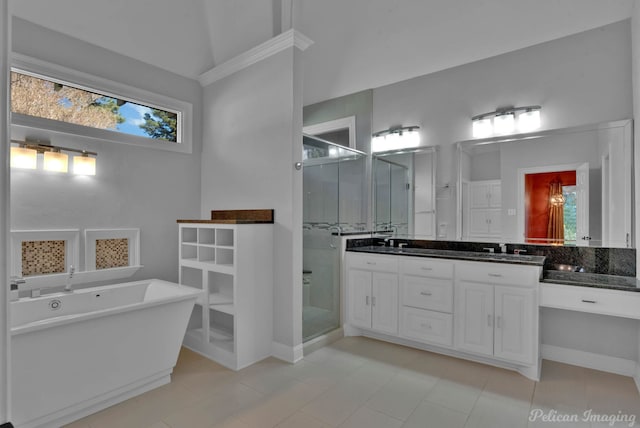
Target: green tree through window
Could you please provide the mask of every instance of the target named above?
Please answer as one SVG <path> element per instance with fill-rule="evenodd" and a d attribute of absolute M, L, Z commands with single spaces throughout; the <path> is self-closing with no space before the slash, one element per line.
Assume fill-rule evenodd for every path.
<path fill-rule="evenodd" d="M 178 142 L 178 114 L 176 113 L 151 107 L 61 83 L 14 71 L 11 74 L 11 112 L 95 128 L 117 131 L 123 133 L 174 142 Z"/>

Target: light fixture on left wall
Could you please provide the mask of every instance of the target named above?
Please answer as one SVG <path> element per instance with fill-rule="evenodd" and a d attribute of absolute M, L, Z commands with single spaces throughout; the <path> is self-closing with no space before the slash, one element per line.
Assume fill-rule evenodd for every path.
<path fill-rule="evenodd" d="M 69 172 L 69 155 L 65 152 L 80 153 L 73 157 L 73 173 L 77 175 L 96 175 L 96 161 L 97 153 L 85 150 L 81 150 L 27 141 L 17 141 L 11 140 L 12 144 L 10 152 L 10 164 L 12 168 L 34 169 L 38 169 L 38 154 L 43 154 L 42 169 L 48 171 L 65 173 Z"/>

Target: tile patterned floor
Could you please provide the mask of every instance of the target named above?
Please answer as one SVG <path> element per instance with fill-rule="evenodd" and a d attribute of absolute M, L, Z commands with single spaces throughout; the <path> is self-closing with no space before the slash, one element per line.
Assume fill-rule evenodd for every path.
<path fill-rule="evenodd" d="M 349 337 L 314 352 L 294 366 L 269 358 L 239 372 L 230 371 L 184 348 L 173 374 L 172 383 L 70 424 L 69 428 L 332 428 L 456 428 L 581 427 L 592 428 L 640 426 L 640 396 L 631 378 L 548 361 L 544 361 L 541 381 L 536 383 L 510 371 L 360 337 Z M 610 419 L 596 421 L 595 417 L 635 418 L 610 424 Z M 546 417 L 530 421 L 531 411 L 537 409 Z"/>

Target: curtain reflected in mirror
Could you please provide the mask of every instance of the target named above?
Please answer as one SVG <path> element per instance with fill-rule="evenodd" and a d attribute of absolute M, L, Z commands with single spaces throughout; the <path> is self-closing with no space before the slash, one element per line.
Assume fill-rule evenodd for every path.
<path fill-rule="evenodd" d="M 576 171 L 565 171 L 525 174 L 525 238 L 527 243 L 533 243 L 551 245 L 575 244 L 577 211 L 576 200 Z"/>

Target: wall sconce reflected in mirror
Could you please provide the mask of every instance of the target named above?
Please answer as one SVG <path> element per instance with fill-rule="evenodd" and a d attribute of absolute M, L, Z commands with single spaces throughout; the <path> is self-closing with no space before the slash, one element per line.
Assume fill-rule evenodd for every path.
<path fill-rule="evenodd" d="M 418 126 L 409 126 L 405 127 L 390 128 L 390 129 L 374 133 L 372 137 L 371 146 L 371 152 L 373 153 L 401 149 L 419 147 L 421 139 Z"/>
<path fill-rule="evenodd" d="M 527 106 L 525 107 L 510 107 L 497 110 L 493 112 L 485 113 L 472 117 L 472 133 L 474 138 L 486 138 L 495 135 L 507 135 L 516 132 L 522 133 L 531 132 L 541 127 L 541 106 Z"/>
<path fill-rule="evenodd" d="M 14 141 L 11 142 L 18 145 L 11 146 L 10 153 L 10 164 L 12 168 L 33 169 L 38 169 L 38 154 L 42 154 L 42 169 L 47 171 L 65 173 L 69 172 L 69 155 L 63 152 L 81 153 L 73 157 L 73 173 L 77 175 L 96 175 L 96 161 L 97 153 L 89 151 L 37 143 Z"/>

